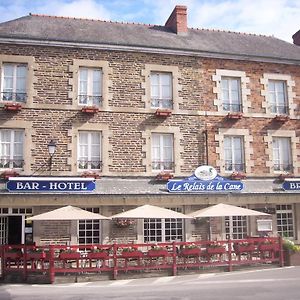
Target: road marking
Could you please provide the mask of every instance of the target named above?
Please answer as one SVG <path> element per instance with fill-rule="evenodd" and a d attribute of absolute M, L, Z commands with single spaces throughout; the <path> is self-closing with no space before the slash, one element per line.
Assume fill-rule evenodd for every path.
<path fill-rule="evenodd" d="M 110 286 L 120 286 L 125 285 L 133 281 L 133 279 L 129 280 L 122 280 L 111 283 Z"/>

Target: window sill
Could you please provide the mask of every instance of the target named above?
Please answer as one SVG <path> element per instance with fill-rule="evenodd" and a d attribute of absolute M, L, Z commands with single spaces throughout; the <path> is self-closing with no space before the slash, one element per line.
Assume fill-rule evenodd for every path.
<path fill-rule="evenodd" d="M 172 112 L 171 110 L 167 109 L 157 109 L 155 113 L 155 116 L 162 117 L 167 117 L 171 116 Z"/>

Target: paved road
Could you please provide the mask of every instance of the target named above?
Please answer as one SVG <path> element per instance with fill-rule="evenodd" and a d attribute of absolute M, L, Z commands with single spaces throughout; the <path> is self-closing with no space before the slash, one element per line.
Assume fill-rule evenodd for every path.
<path fill-rule="evenodd" d="M 290 267 L 288 268 L 281 268 L 250 271 L 238 271 L 230 273 L 222 273 L 194 275 L 189 275 L 173 277 L 166 277 L 94 282 L 50 285 L 34 285 L 12 284 L 0 285 L 0 300 L 48 300 L 53 299 L 58 300 L 92 300 L 97 299 L 120 300 L 138 300 L 136 299 L 148 300 L 214 300 L 300 300 L 300 267 Z"/>

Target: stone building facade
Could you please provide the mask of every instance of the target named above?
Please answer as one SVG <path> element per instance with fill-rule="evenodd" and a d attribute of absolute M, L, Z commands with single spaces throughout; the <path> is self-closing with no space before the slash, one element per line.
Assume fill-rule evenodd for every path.
<path fill-rule="evenodd" d="M 300 227 L 300 199 L 297 191 L 283 191 L 281 179 L 292 176 L 296 183 L 300 170 L 299 108 L 300 102 L 300 47 L 271 37 L 186 28 L 186 7 L 176 6 L 165 26 L 150 26 L 32 15 L 0 24 L 1 107 L 0 112 L 0 156 L 2 180 L 0 201 L 1 243 L 34 242 L 39 243 L 67 238 L 72 243 L 89 243 L 119 241 L 145 241 L 190 240 L 208 237 L 208 223 L 203 221 L 159 220 L 137 221 L 122 229 L 115 222 L 61 221 L 51 224 L 39 222 L 32 224 L 25 220 L 26 216 L 39 213 L 68 204 L 79 206 L 108 216 L 147 203 L 175 209 L 187 213 L 206 206 L 223 202 L 271 212 L 272 228 L 268 234 L 285 234 L 299 241 Z M 212 165 L 225 179 L 235 173 L 242 173 L 245 189 L 239 193 L 217 192 L 172 194 L 167 191 L 165 182 L 156 179 L 159 173 L 170 173 L 176 179 L 189 177 L 199 165 Z M 86 174 L 98 177 L 95 191 L 88 194 L 77 193 L 15 192 L 7 191 L 5 184 L 8 171 L 13 171 L 23 177 L 79 177 Z M 237 238 L 259 235 L 256 218 L 211 218 L 212 238 Z M 53 139 L 57 147 L 50 166 L 47 145 Z M 154 229 L 151 237 L 145 237 L 145 225 Z M 84 108 L 97 106 L 93 113 L 84 112 Z M 165 116 L 159 116 L 157 110 L 162 110 Z"/>

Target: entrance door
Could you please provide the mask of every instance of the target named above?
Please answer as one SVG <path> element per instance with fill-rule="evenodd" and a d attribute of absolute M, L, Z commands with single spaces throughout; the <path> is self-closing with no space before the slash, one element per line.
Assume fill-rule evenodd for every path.
<path fill-rule="evenodd" d="M 8 244 L 8 217 L 4 216 L 6 217 L 0 217 L 0 245 L 4 245 Z"/>
<path fill-rule="evenodd" d="M 22 216 L 8 216 L 8 244 L 14 245 L 17 244 L 21 244 L 22 242 Z"/>

